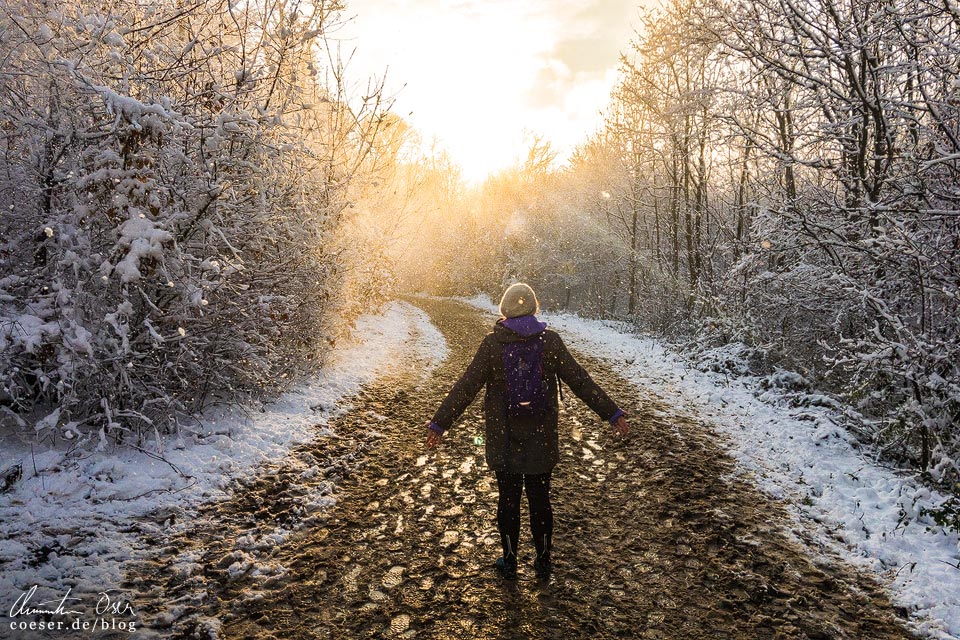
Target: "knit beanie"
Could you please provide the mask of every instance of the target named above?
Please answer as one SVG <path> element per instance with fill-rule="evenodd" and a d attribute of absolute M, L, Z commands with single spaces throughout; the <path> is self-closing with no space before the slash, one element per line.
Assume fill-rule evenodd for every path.
<path fill-rule="evenodd" d="M 539 304 L 533 289 L 528 285 L 524 283 L 516 283 L 507 288 L 503 295 L 499 306 L 499 310 L 502 316 L 509 318 L 536 314 L 539 310 Z"/>

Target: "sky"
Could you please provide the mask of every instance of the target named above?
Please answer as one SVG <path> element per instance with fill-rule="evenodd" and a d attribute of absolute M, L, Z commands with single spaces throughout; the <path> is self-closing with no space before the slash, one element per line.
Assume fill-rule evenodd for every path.
<path fill-rule="evenodd" d="M 462 168 L 467 181 L 480 182 L 490 173 L 514 165 L 524 154 L 535 134 L 550 142 L 562 162 L 574 147 L 599 128 L 616 76 L 620 53 L 628 44 L 638 23 L 638 0 L 376 0 L 348 0 L 344 16 L 348 21 L 336 34 L 343 55 L 353 55 L 346 72 L 356 81 L 386 74 L 386 88 L 396 99 L 393 111 L 419 131 L 426 147 L 435 139 Z"/>

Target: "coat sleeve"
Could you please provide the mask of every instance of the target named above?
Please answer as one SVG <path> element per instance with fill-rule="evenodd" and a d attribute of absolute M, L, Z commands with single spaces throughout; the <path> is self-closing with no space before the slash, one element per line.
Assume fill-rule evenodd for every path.
<path fill-rule="evenodd" d="M 615 416 L 619 410 L 617 406 L 601 388 L 595 383 L 587 372 L 568 351 L 561 338 L 557 334 L 557 372 L 561 380 L 567 384 L 579 398 L 604 420 L 608 421 Z"/>
<path fill-rule="evenodd" d="M 434 415 L 432 422 L 442 431 L 446 431 L 463 413 L 486 383 L 489 377 L 489 339 L 483 339 L 472 361 L 464 373 L 447 395 Z"/>

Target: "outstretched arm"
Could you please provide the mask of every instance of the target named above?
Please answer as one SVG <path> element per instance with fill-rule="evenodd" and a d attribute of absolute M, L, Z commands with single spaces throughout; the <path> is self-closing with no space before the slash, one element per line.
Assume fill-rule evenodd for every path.
<path fill-rule="evenodd" d="M 485 339 L 480 345 L 472 361 L 464 373 L 444 399 L 428 426 L 430 430 L 427 444 L 431 447 L 436 445 L 439 441 L 439 436 L 448 429 L 462 414 L 475 398 L 477 394 L 487 381 L 489 374 L 488 340 Z"/>

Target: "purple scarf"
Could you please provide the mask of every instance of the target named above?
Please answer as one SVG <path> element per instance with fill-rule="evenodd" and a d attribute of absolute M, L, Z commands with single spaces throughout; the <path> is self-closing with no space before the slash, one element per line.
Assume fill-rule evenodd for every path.
<path fill-rule="evenodd" d="M 546 323 L 538 321 L 534 315 L 525 315 L 512 318 L 499 319 L 498 322 L 515 333 L 523 337 L 528 337 L 541 332 L 547 327 Z"/>

